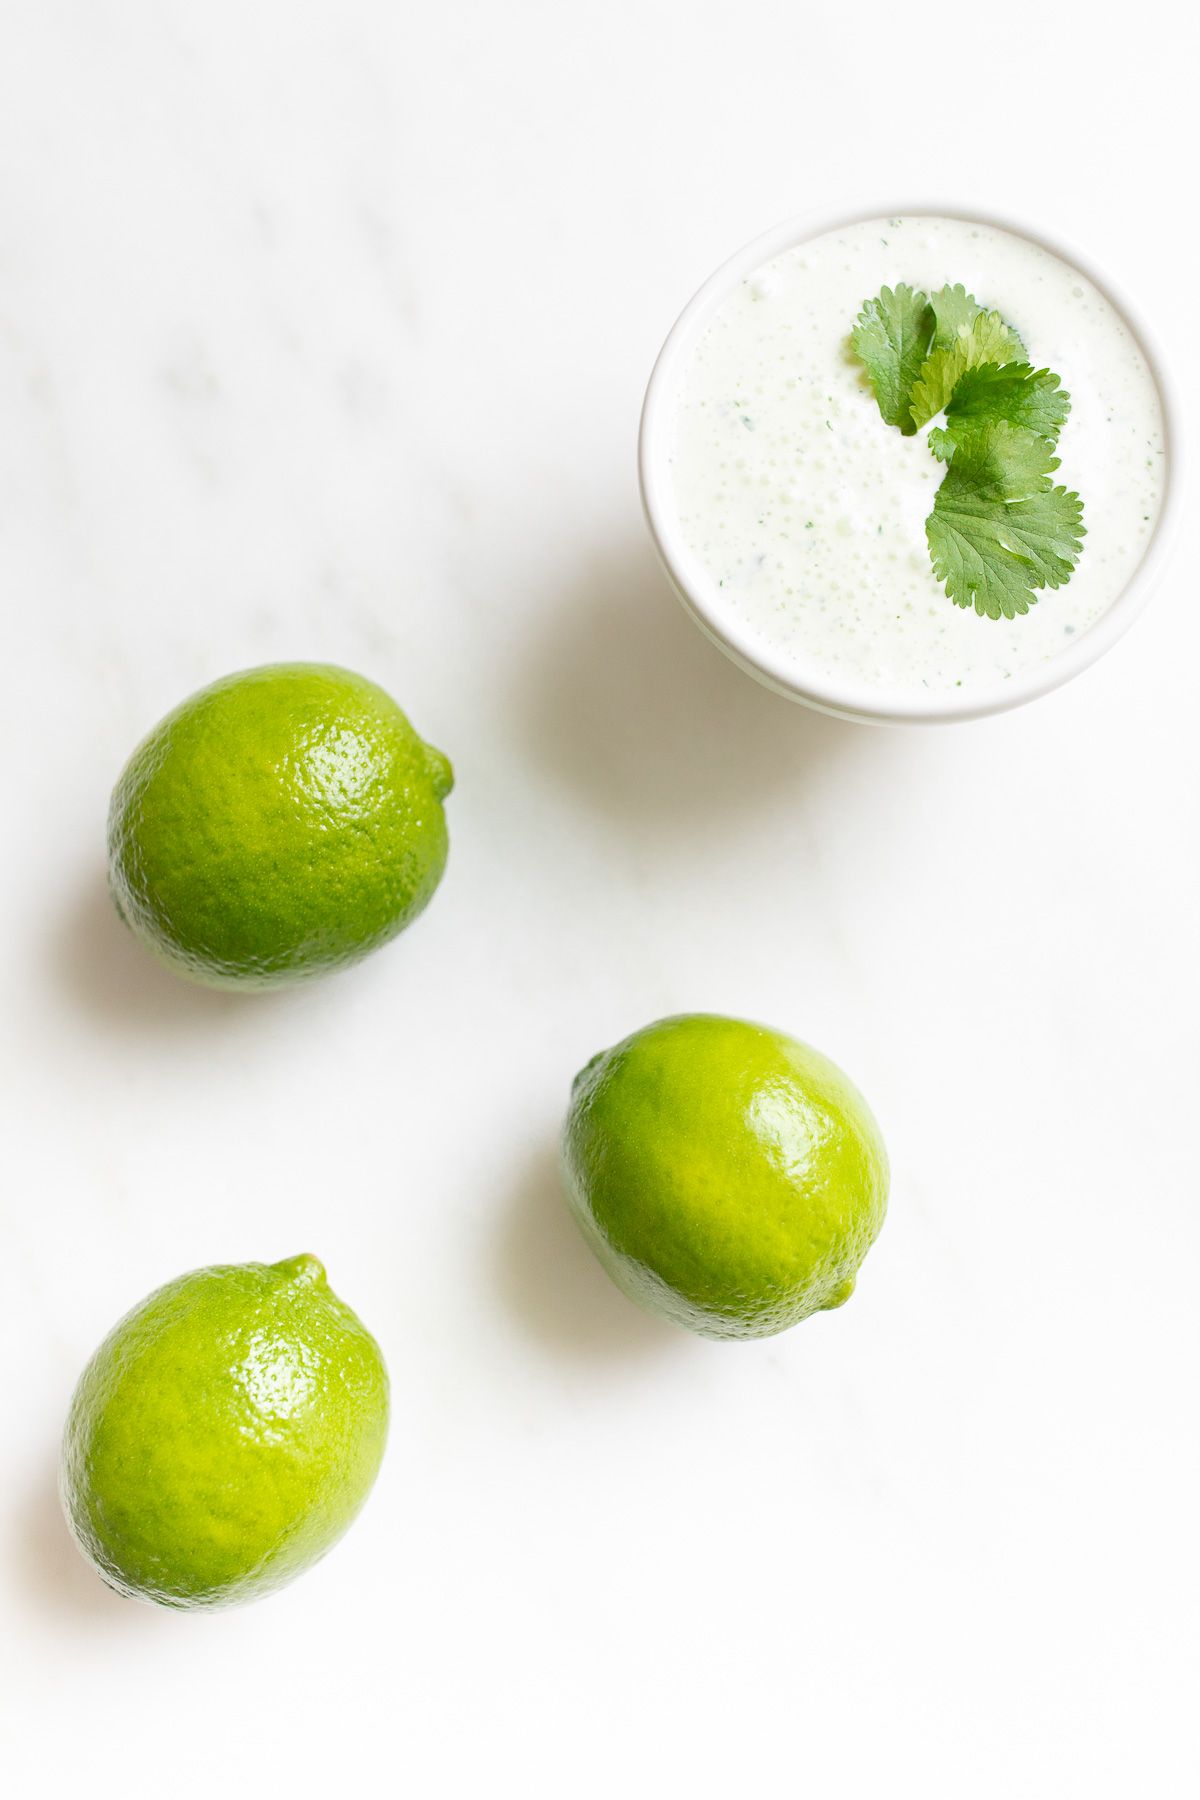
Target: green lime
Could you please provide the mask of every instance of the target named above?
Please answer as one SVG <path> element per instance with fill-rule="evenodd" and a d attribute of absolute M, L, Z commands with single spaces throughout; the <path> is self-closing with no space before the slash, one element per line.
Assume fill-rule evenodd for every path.
<path fill-rule="evenodd" d="M 422 911 L 440 882 L 448 851 L 442 802 L 454 782 L 447 759 L 422 741 L 390 696 L 362 676 L 321 664 L 278 664 L 233 674 L 192 696 L 161 721 L 134 753 L 113 791 L 108 830 L 110 885 L 120 914 L 139 937 L 179 971 L 208 984 L 262 987 L 303 979 L 357 960 L 394 937 Z"/>
<path fill-rule="evenodd" d="M 725 1338 L 769 1336 L 850 1297 L 860 1264 L 883 1224 L 888 1192 L 888 1159 L 878 1128 L 861 1095 L 833 1062 L 796 1040 L 761 1026 L 715 1015 L 681 1015 L 652 1024 L 592 1059 L 576 1078 L 563 1139 L 569 1200 L 587 1238 L 617 1285 L 643 1306 L 707 1336 Z"/>
<path fill-rule="evenodd" d="M 64 1436 L 59 1482 L 65 1513 L 79 1545 L 107 1583 L 124 1594 L 176 1608 L 216 1607 L 257 1598 L 284 1585 L 323 1556 L 349 1526 L 371 1489 L 382 1458 L 388 1421 L 388 1379 L 379 1348 L 354 1313 L 333 1294 L 315 1257 L 301 1256 L 281 1263 L 215 1266 L 188 1273 L 151 1294 L 115 1326 L 87 1365 L 73 1397 Z"/>

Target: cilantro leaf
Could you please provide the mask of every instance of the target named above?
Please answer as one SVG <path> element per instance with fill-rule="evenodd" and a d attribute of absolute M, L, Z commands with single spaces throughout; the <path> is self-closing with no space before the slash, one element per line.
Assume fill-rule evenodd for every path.
<path fill-rule="evenodd" d="M 960 325 L 954 340 L 940 347 L 935 347 L 922 367 L 911 391 L 911 415 L 915 427 L 920 427 L 946 408 L 959 382 L 967 371 L 985 363 L 1005 365 L 1022 360 L 1025 353 L 1021 341 L 997 312 L 978 311 L 969 325 Z"/>
<path fill-rule="evenodd" d="M 946 286 L 929 296 L 934 315 L 934 335 L 931 349 L 945 349 L 953 347 L 959 337 L 973 325 L 977 319 L 989 311 L 975 300 L 974 296 L 967 293 L 961 283 L 954 286 Z M 1018 333 L 1011 327 L 1007 327 L 1008 334 L 1020 355 L 1024 356 L 1024 348 Z"/>
<path fill-rule="evenodd" d="M 960 436 L 963 430 L 1000 420 L 1032 431 L 1054 446 L 1070 409 L 1070 395 L 1062 389 L 1059 376 L 1046 369 L 1034 370 L 1028 362 L 1016 362 L 1003 366 L 988 362 L 963 372 L 946 407 L 946 428 L 952 439 Z"/>
<path fill-rule="evenodd" d="M 972 295 L 967 294 L 963 286 L 959 284 L 952 286 L 945 286 L 929 297 L 934 316 L 934 333 L 931 349 L 946 349 L 952 347 L 963 330 L 968 329 L 984 310 Z"/>
<path fill-rule="evenodd" d="M 939 455 L 948 450 L 948 466 L 925 527 L 935 575 L 955 604 L 995 619 L 1026 613 L 1044 587 L 1056 588 L 1069 580 L 1082 548 L 1082 505 L 1078 495 L 1050 482 L 1050 475 L 1060 464 L 1045 439 L 1028 429 L 1001 421 L 966 427 L 951 441 L 948 433 L 938 433 Z"/>
<path fill-rule="evenodd" d="M 883 418 L 888 424 L 898 426 L 904 435 L 913 435 L 917 428 L 910 411 L 912 383 L 928 357 L 934 328 L 934 314 L 925 294 L 899 283 L 894 291 L 885 286 L 878 297 L 865 301 L 850 339 L 852 349 L 864 365 Z"/>

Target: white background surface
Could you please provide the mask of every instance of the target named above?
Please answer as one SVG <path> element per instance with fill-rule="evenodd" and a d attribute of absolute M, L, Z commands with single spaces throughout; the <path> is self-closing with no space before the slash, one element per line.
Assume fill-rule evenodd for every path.
<path fill-rule="evenodd" d="M 694 285 L 747 236 L 807 206 L 935 189 L 1058 225 L 1114 269 L 1174 344 L 1185 405 L 1195 400 L 1194 39 L 1186 10 L 1013 4 L 951 11 L 695 0 L 187 5 L 9 0 L 0 11 L 0 574 L 8 632 L 5 739 L 2 1628 L 5 1790 L 26 1794 L 726 1795 L 1181 1796 L 1196 1782 L 1196 1222 L 1198 621 L 1188 545 L 1147 617 L 1099 669 L 1029 710 L 982 725 L 892 735 L 820 720 L 755 688 L 698 637 L 656 575 L 637 509 L 632 448 L 642 387 L 659 341 Z M 394 1436 L 375 1496 L 343 1546 L 290 1591 L 237 1614 L 177 1617 L 110 1596 L 70 1546 L 52 1492 L 57 1437 L 74 1378 L 114 1317 L 160 1281 L 200 1263 L 309 1250 L 381 1338 L 394 1375 Z M 190 990 L 147 960 L 108 911 L 101 864 L 107 791 L 135 740 L 183 694 L 232 668 L 279 657 L 337 658 L 381 680 L 456 763 L 450 871 L 429 914 L 388 952 L 310 991 L 241 1000 Z M 726 1009 L 786 1026 L 845 1062 L 885 1124 L 895 1168 L 891 1215 L 848 1308 L 757 1346 L 694 1341 L 635 1312 L 589 1260 L 558 1199 L 553 1146 L 571 1075 L 595 1049 L 665 1011 Z"/>

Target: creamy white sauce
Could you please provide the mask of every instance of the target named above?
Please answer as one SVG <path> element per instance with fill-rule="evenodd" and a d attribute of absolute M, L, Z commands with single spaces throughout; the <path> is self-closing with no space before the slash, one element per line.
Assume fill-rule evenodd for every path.
<path fill-rule="evenodd" d="M 1097 620 L 1127 585 L 1151 538 L 1164 482 L 1163 420 L 1156 384 L 1129 326 L 1103 294 L 1076 269 L 1025 238 L 969 221 L 929 217 L 865 221 L 824 234 L 780 255 L 737 285 L 697 337 L 677 385 L 669 448 L 670 481 L 683 541 L 715 591 L 715 602 L 803 674 L 903 693 L 989 686 L 1053 657 Z M 899 281 L 929 291 L 957 282 L 1019 331 L 1034 365 L 1057 371 L 1072 399 L 1053 480 L 1081 494 L 1087 533 L 1077 569 L 1065 587 L 1041 590 L 1029 614 L 998 622 L 954 606 L 933 577 L 923 527 L 944 471 L 927 448 L 927 428 L 907 439 L 885 423 L 847 340 L 863 301 Z"/>

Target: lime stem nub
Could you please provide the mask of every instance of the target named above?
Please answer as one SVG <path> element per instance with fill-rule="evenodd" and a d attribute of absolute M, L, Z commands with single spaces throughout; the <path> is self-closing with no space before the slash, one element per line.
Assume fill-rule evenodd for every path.
<path fill-rule="evenodd" d="M 323 1265 L 318 1258 L 310 1254 L 306 1253 L 295 1257 L 284 1260 L 273 1266 L 293 1281 L 325 1284 L 326 1272 Z"/>

